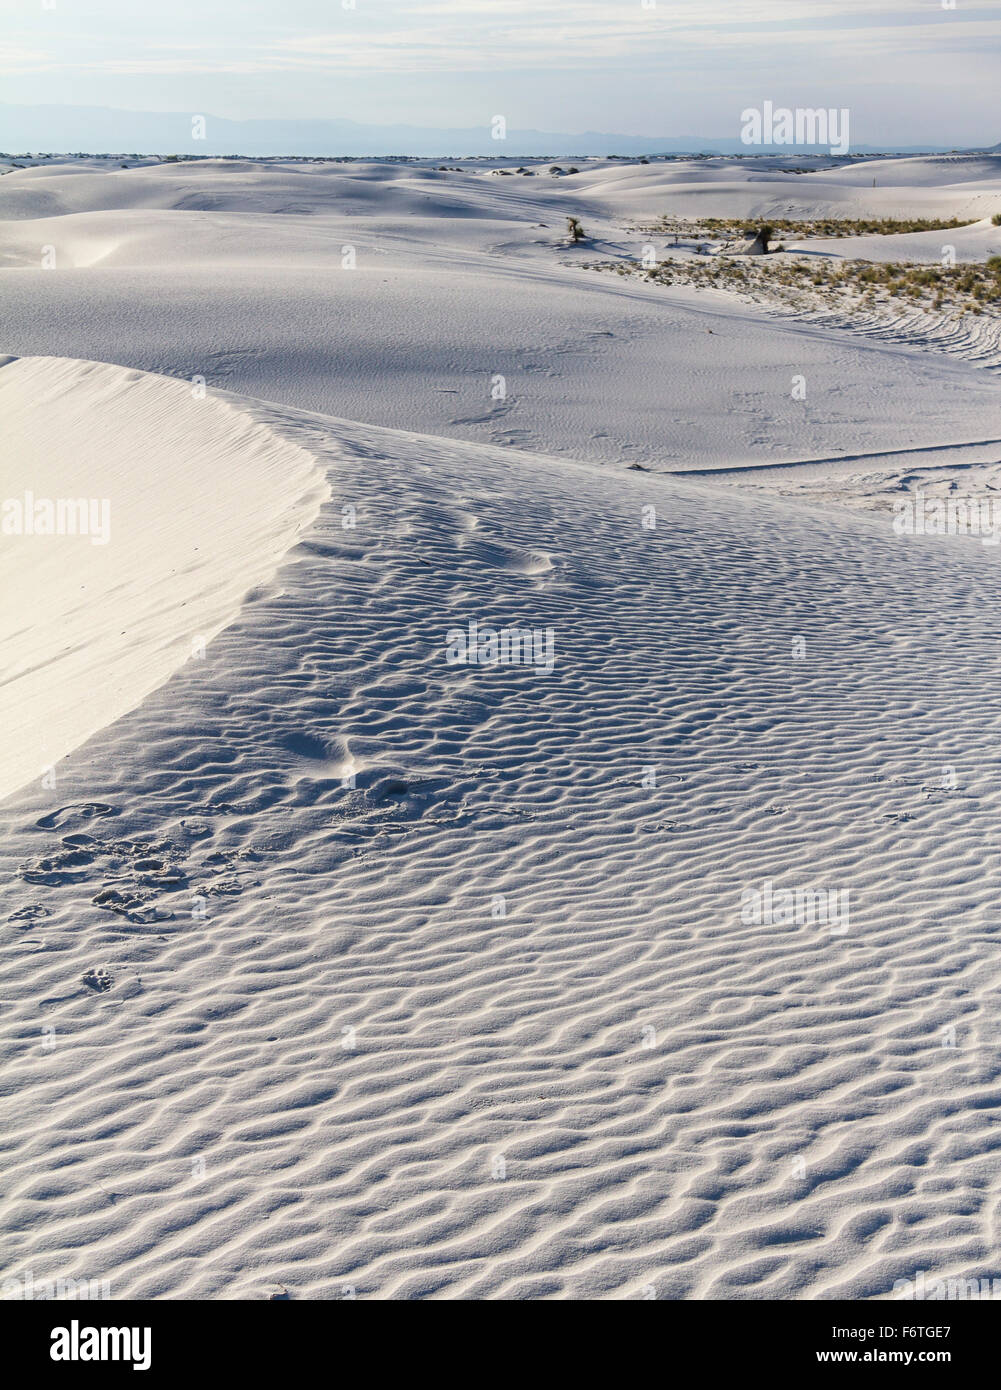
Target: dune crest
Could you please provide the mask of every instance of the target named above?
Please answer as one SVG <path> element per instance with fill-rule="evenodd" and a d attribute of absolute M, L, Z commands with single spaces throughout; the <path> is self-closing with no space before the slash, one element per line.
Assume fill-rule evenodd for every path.
<path fill-rule="evenodd" d="M 0 499 L 0 637 L 5 655 L 0 695 L 0 718 L 7 733 L 0 765 L 0 797 L 47 775 L 66 754 L 142 701 L 187 660 L 202 657 L 207 642 L 232 620 L 247 593 L 272 575 L 281 559 L 315 515 L 328 490 L 311 454 L 200 385 L 105 364 L 54 358 L 21 358 L 0 369 L 0 405 L 6 444 Z"/>

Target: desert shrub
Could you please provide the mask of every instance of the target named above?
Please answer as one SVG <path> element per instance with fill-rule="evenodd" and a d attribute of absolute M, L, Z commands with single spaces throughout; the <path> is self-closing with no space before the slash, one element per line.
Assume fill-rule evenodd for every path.
<path fill-rule="evenodd" d="M 802 308 L 811 306 L 798 295 L 804 287 L 830 304 L 842 302 L 848 307 L 860 302 L 870 308 L 896 300 L 918 309 L 933 309 L 981 315 L 986 312 L 1001 318 L 1001 255 L 990 257 L 985 264 L 964 264 L 959 266 L 921 265 L 909 263 L 872 263 L 860 260 L 815 260 L 733 259 L 723 254 L 705 260 L 665 261 L 650 269 L 637 262 L 593 263 L 590 268 L 624 274 L 642 273 L 647 281 L 723 287 L 740 292 L 771 287 L 779 297 Z M 755 233 L 760 229 L 744 226 L 744 232 Z M 698 243 L 698 249 L 704 253 L 708 248 Z"/>
<path fill-rule="evenodd" d="M 773 233 L 786 233 L 802 239 L 809 236 L 838 237 L 862 235 L 884 235 L 935 230 L 947 230 L 972 224 L 969 219 L 858 219 L 803 219 L 775 218 L 771 224 Z M 690 224 L 689 230 L 696 228 L 713 233 L 754 235 L 760 228 L 741 219 L 707 217 Z M 677 224 L 665 215 L 655 226 L 655 230 L 674 230 Z"/>

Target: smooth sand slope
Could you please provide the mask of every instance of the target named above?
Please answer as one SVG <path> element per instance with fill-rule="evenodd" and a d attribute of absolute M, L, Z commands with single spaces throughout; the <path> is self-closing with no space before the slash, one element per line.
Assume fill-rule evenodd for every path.
<path fill-rule="evenodd" d="M 91 734 L 135 706 L 229 622 L 255 583 L 269 579 L 283 555 L 315 515 L 326 488 L 312 458 L 228 403 L 182 383 L 113 366 L 53 359 L 24 359 L 0 368 L 0 412 L 5 440 L 0 535 L 0 640 L 3 652 L 0 721 L 6 732 L 0 766 L 0 796 L 43 774 Z"/>
<path fill-rule="evenodd" d="M 332 494 L 277 576 L 211 645 L 136 709 L 60 764 L 57 784 L 7 801 L 4 961 L 4 1264 L 15 1275 L 110 1278 L 114 1297 L 566 1297 L 884 1297 L 917 1269 L 972 1276 L 993 1270 L 998 1189 L 998 735 L 996 570 L 976 543 L 896 538 L 886 518 L 364 427 L 247 403 L 240 407 L 325 468 Z M 555 670 L 448 665 L 445 632 L 470 620 L 555 629 Z M 741 894 L 764 885 L 850 890 L 850 928 L 741 921 Z"/>

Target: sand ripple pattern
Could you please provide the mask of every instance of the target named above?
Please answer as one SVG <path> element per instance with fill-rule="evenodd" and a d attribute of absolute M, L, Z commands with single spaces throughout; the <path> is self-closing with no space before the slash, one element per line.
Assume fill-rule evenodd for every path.
<path fill-rule="evenodd" d="M 251 595 L 239 619 L 143 704 L 59 765 L 57 785 L 7 802 L 0 954 L 2 1276 L 110 1278 L 114 1297 L 457 1299 L 887 1298 L 897 1277 L 997 1274 L 1001 1074 L 998 823 L 1001 753 L 997 570 L 981 550 L 894 537 L 884 517 L 827 513 L 805 503 L 374 429 L 261 406 L 261 417 L 325 463 L 333 496 L 273 582 Z M 444 633 L 469 621 L 556 629 L 556 670 L 448 666 Z M 851 929 L 742 923 L 740 893 L 767 880 L 851 889 Z"/>
<path fill-rule="evenodd" d="M 937 312 L 917 309 L 896 311 L 883 307 L 873 310 L 854 308 L 850 313 L 839 310 L 773 310 L 778 316 L 850 333 L 888 345 L 943 352 L 996 372 L 1001 366 L 1001 319 L 993 314 L 975 315 L 971 313 Z"/>

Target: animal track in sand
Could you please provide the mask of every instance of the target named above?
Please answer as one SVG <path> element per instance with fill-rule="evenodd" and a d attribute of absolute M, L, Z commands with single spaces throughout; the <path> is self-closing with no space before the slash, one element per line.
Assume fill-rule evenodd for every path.
<path fill-rule="evenodd" d="M 104 967 L 90 969 L 81 977 L 83 983 L 96 992 L 100 993 L 109 991 L 114 986 L 114 976 Z"/>
<path fill-rule="evenodd" d="M 207 854 L 199 847 L 212 832 L 209 824 L 193 819 L 181 820 L 178 828 L 193 844 L 189 847 L 155 835 L 139 841 L 126 838 L 103 840 L 85 835 L 67 836 L 62 841 L 63 849 L 30 859 L 18 867 L 18 875 L 27 882 L 55 888 L 95 876 L 105 880 L 102 888 L 89 899 L 93 905 L 139 926 L 172 919 L 181 905 L 186 910 L 199 894 L 210 896 L 236 896 L 252 882 L 238 876 L 245 865 L 258 862 L 262 855 L 246 848 L 217 849 Z M 49 913 L 49 908 L 24 909 L 24 919 Z M 181 901 L 171 896 L 184 890 L 187 896 Z"/>
<path fill-rule="evenodd" d="M 46 907 L 36 904 L 30 904 L 19 909 L 8 916 L 8 922 L 31 922 L 50 915 L 50 910 Z"/>

